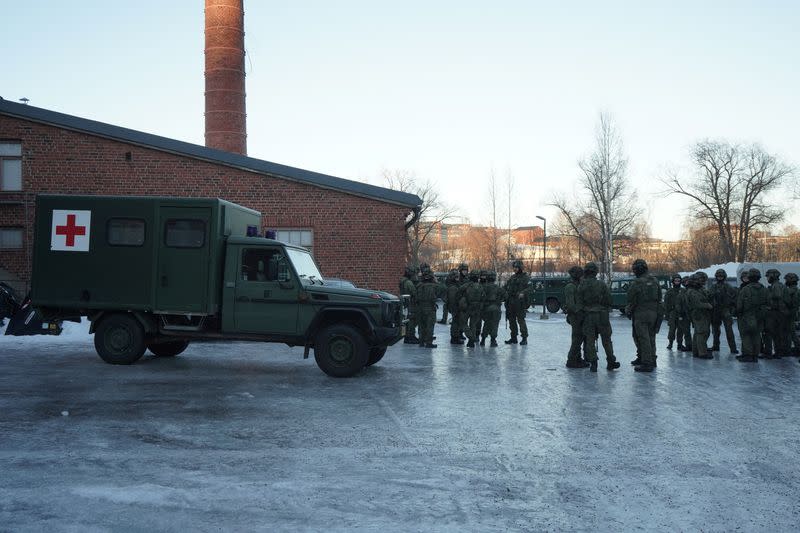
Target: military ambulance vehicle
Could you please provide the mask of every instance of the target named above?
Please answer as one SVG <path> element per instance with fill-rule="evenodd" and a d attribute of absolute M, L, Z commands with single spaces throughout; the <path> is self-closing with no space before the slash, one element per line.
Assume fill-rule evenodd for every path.
<path fill-rule="evenodd" d="M 148 350 L 157 356 L 175 356 L 184 351 L 191 341 L 244 340 L 282 343 L 305 347 L 304 358 L 313 347 L 316 363 L 327 375 L 349 377 L 380 360 L 388 347 L 404 336 L 405 320 L 401 301 L 394 295 L 378 291 L 327 285 L 310 253 L 304 248 L 256 236 L 261 224 L 261 213 L 220 199 L 43 195 L 37 197 L 31 300 L 46 320 L 75 320 L 88 316 L 98 355 L 109 364 L 132 364 Z"/>

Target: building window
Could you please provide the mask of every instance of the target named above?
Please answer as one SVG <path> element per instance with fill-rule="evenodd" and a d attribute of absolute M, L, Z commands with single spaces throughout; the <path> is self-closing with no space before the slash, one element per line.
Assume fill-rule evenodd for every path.
<path fill-rule="evenodd" d="M 0 191 L 22 191 L 22 161 L 21 157 L 22 153 L 21 144 L 0 141 Z"/>
<path fill-rule="evenodd" d="M 174 220 L 168 220 L 165 225 L 165 243 L 167 247 L 184 248 L 202 248 L 205 243 L 205 223 L 203 220 L 191 219 L 176 219 Z"/>
<path fill-rule="evenodd" d="M 313 231 L 306 229 L 276 229 L 276 240 L 294 245 L 301 246 L 306 248 L 313 253 Z"/>
<path fill-rule="evenodd" d="M 107 224 L 107 241 L 109 245 L 116 246 L 142 246 L 145 241 L 145 221 L 138 219 L 129 219 L 115 218 L 109 220 Z"/>
<path fill-rule="evenodd" d="M 23 228 L 0 228 L 0 249 L 23 249 Z"/>

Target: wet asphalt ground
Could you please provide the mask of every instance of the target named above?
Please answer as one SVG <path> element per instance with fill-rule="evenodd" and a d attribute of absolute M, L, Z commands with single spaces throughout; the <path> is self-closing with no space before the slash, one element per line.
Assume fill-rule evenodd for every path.
<path fill-rule="evenodd" d="M 562 314 L 545 321 L 530 313 L 530 345 L 469 349 L 447 343 L 447 328 L 436 324 L 440 345 L 435 351 L 398 343 L 379 364 L 350 379 L 330 379 L 298 348 L 253 343 L 197 344 L 175 359 L 147 357 L 130 367 L 105 365 L 94 352 L 90 337 L 19 339 L 0 336 L 0 531 L 332 531 L 353 529 L 391 531 L 797 531 L 800 520 L 800 434 L 798 410 L 800 367 L 796 358 L 740 364 L 725 349 L 709 361 L 666 350 L 666 331 L 658 335 L 659 367 L 653 374 L 633 373 L 630 322 L 620 316 L 613 319 L 615 349 L 623 367 L 615 372 L 565 369 L 569 332 Z"/>

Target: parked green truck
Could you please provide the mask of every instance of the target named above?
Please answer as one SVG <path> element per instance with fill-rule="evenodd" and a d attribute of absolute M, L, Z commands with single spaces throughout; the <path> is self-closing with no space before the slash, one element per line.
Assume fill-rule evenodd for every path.
<path fill-rule="evenodd" d="M 330 376 L 347 377 L 380 360 L 388 347 L 404 336 L 405 318 L 401 299 L 387 292 L 327 285 L 310 253 L 303 248 L 256 236 L 261 226 L 261 213 L 220 199 L 187 198 L 38 195 L 37 200 L 31 292 L 32 301 L 46 320 L 74 320 L 88 316 L 97 354 L 109 364 L 132 364 L 147 350 L 158 356 L 176 356 L 193 341 L 240 340 L 275 342 L 304 347 L 304 358 L 312 348 L 318 366 Z"/>

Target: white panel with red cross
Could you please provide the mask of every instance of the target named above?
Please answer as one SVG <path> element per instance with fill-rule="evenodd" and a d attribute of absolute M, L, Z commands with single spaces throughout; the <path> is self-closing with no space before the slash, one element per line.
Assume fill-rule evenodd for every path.
<path fill-rule="evenodd" d="M 90 233 L 91 211 L 81 210 L 53 210 L 51 238 L 51 250 L 60 251 L 77 251 L 88 252 L 90 245 Z"/>

